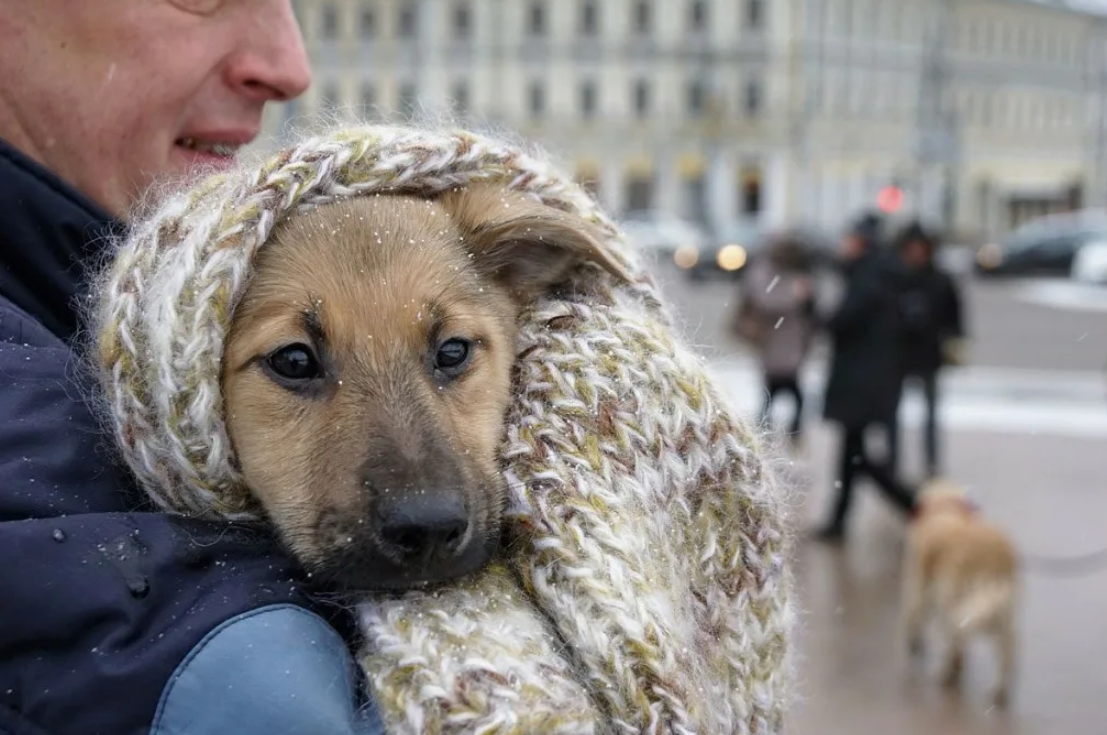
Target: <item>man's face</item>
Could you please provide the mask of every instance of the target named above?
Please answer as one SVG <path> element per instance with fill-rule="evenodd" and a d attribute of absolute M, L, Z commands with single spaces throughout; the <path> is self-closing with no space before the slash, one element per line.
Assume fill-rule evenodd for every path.
<path fill-rule="evenodd" d="M 860 256 L 863 250 L 863 243 L 861 239 L 853 233 L 847 233 L 841 238 L 840 253 L 841 257 L 846 260 L 853 260 Z"/>
<path fill-rule="evenodd" d="M 49 168 L 116 215 L 124 215 L 153 179 L 189 174 L 199 166 L 226 167 L 236 151 L 258 135 L 265 102 L 298 97 L 310 85 L 310 69 L 289 0 L 0 0 L 0 136 Z"/>
<path fill-rule="evenodd" d="M 925 243 L 919 240 L 913 240 L 905 245 L 903 257 L 906 263 L 913 268 L 921 268 L 927 265 L 930 259 L 930 253 L 929 249 Z"/>

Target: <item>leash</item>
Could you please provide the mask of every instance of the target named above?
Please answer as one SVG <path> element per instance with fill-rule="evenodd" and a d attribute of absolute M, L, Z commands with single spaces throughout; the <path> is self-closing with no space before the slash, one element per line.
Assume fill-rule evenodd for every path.
<path fill-rule="evenodd" d="M 1099 550 L 1080 555 L 1065 557 L 1054 557 L 1021 553 L 1019 555 L 1025 569 L 1031 572 L 1037 572 L 1046 576 L 1080 576 L 1102 570 L 1107 567 L 1107 547 Z"/>
<path fill-rule="evenodd" d="M 1036 572 L 1043 576 L 1079 576 L 1107 569 L 1107 547 L 1084 554 L 1065 557 L 1056 557 L 1043 555 L 1029 554 L 1020 551 L 1018 554 L 1022 568 L 1032 573 Z M 949 501 L 961 507 L 967 515 L 976 515 L 979 511 L 979 505 L 966 498 L 956 498 Z M 917 505 L 912 511 L 911 520 L 917 519 L 923 510 Z"/>

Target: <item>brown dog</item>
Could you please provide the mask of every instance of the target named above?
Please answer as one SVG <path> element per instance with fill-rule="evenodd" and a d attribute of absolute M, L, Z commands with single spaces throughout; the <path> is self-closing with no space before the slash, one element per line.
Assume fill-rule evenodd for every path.
<path fill-rule="evenodd" d="M 921 655 L 923 627 L 929 616 L 935 616 L 948 642 L 942 676 L 946 686 L 955 687 L 960 681 L 965 645 L 970 635 L 989 634 L 996 642 L 999 655 L 999 680 L 993 695 L 996 706 L 1007 704 L 1015 665 L 1017 586 L 1017 557 L 1012 544 L 1003 531 L 983 519 L 955 483 L 940 480 L 931 482 L 920 494 L 915 515 L 910 525 L 903 571 L 903 624 L 905 638 L 911 654 Z"/>
<path fill-rule="evenodd" d="M 347 589 L 398 589 L 472 573 L 488 561 L 499 540 L 505 491 L 497 458 L 510 398 L 519 306 L 564 279 L 573 267 L 590 260 L 624 279 L 628 274 L 601 248 L 594 225 L 502 187 L 483 184 L 448 192 L 432 200 L 398 195 L 353 198 L 292 217 L 281 225 L 257 257 L 255 276 L 234 315 L 222 370 L 229 432 L 245 478 L 290 549 L 310 571 Z"/>

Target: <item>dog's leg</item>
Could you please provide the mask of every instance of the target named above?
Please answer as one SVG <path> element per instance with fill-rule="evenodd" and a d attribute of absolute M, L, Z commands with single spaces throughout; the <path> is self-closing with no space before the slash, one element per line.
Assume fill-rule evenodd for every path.
<path fill-rule="evenodd" d="M 1016 648 L 1016 632 L 1013 617 L 1010 613 L 1002 617 L 997 626 L 995 634 L 998 649 L 999 669 L 999 679 L 993 695 L 993 702 L 995 706 L 1002 708 L 1006 707 L 1010 699 L 1012 683 L 1015 672 Z"/>
<path fill-rule="evenodd" d="M 949 583 L 937 592 L 942 598 L 939 603 L 941 611 L 941 622 L 944 630 L 947 646 L 941 673 L 942 684 L 947 688 L 955 688 L 960 684 L 964 657 L 964 647 L 967 634 L 964 620 L 959 619 L 959 611 L 960 605 L 957 604 L 957 596 Z"/>
<path fill-rule="evenodd" d="M 926 594 L 923 575 L 915 555 L 909 554 L 903 565 L 900 630 L 910 658 L 917 658 L 924 653 L 923 628 L 926 608 Z"/>
<path fill-rule="evenodd" d="M 963 631 L 956 621 L 947 621 L 945 626 L 947 633 L 947 648 L 941 676 L 942 685 L 948 688 L 956 688 L 960 684 L 964 658 L 964 646 L 965 636 Z"/>

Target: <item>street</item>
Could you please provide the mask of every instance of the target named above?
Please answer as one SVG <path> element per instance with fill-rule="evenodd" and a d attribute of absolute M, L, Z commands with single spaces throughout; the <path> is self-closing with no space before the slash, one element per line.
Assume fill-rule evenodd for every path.
<path fill-rule="evenodd" d="M 862 483 L 846 546 L 838 550 L 800 539 L 794 551 L 799 619 L 795 666 L 799 681 L 787 730 L 795 735 L 939 734 L 1083 735 L 1107 732 L 1107 643 L 1102 623 L 1107 605 L 1107 564 L 1074 574 L 1043 567 L 1038 557 L 1080 556 L 1107 546 L 1107 451 L 1107 290 L 1082 289 L 1060 280 L 984 282 L 963 279 L 972 339 L 970 364 L 946 375 L 941 387 L 942 448 L 946 473 L 964 484 L 986 514 L 1009 530 L 1022 553 L 1031 557 L 1023 578 L 1018 670 L 1012 704 L 1007 712 L 992 709 L 985 698 L 996 673 L 992 649 L 982 644 L 971 649 L 961 694 L 944 693 L 935 680 L 937 646 L 929 647 L 929 670 L 912 678 L 905 668 L 896 632 L 903 525 L 874 490 Z M 735 301 L 735 288 L 723 281 L 692 284 L 674 270 L 659 265 L 659 276 L 672 304 L 686 323 L 691 342 L 710 356 L 715 373 L 739 411 L 752 416 L 762 401 L 758 373 L 748 354 L 726 338 L 722 327 Z M 806 446 L 788 469 L 796 479 L 795 519 L 800 533 L 817 523 L 829 509 L 836 439 L 819 417 L 825 353 L 820 348 L 803 378 L 809 397 Z M 910 395 L 904 404 L 903 471 L 907 480 L 916 477 L 920 466 L 922 396 Z"/>

